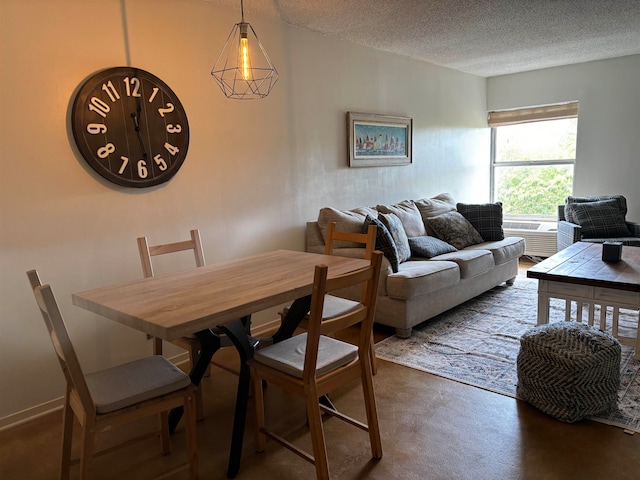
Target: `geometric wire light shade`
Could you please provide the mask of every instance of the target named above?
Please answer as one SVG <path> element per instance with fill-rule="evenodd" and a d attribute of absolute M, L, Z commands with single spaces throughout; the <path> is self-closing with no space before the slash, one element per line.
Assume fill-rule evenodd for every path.
<path fill-rule="evenodd" d="M 252 26 L 244 20 L 243 0 L 241 0 L 242 18 L 241 22 L 234 25 L 221 52 L 212 69 L 211 74 L 225 94 L 229 98 L 245 100 L 263 98 L 267 96 L 279 78 L 278 73 L 257 36 Z"/>

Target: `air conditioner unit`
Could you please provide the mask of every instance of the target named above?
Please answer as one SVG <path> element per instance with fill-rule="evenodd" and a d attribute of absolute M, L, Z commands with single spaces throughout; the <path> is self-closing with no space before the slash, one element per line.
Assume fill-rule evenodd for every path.
<path fill-rule="evenodd" d="M 503 229 L 506 237 L 511 236 L 521 237 L 525 239 L 525 255 L 540 257 L 549 257 L 557 253 L 557 227 L 556 223 L 546 222 L 508 221 L 503 223 Z"/>

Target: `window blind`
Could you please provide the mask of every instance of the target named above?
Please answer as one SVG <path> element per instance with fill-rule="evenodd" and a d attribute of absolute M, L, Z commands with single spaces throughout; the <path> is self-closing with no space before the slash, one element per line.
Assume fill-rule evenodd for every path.
<path fill-rule="evenodd" d="M 578 115 L 578 101 L 567 103 L 508 110 L 494 111 L 488 112 L 488 127 L 496 127 L 536 121 L 551 120 L 570 118 L 576 118 Z"/>

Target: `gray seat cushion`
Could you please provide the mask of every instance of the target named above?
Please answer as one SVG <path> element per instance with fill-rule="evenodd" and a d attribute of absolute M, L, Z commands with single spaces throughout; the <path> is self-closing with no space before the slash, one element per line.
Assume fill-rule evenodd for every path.
<path fill-rule="evenodd" d="M 328 319 L 349 313 L 361 307 L 361 303 L 347 299 L 331 295 L 326 295 L 325 298 L 323 308 L 323 319 Z"/>
<path fill-rule="evenodd" d="M 254 360 L 277 369 L 298 378 L 302 378 L 307 337 L 307 332 L 256 351 L 254 355 Z M 325 374 L 356 359 L 358 355 L 358 348 L 354 345 L 329 337 L 321 336 L 319 342 L 318 357 L 316 365 L 317 376 Z"/>
<path fill-rule="evenodd" d="M 155 397 L 170 393 L 186 387 L 191 383 L 189 376 L 160 354 L 152 356 L 85 375 L 87 384 L 98 414 L 104 414 L 118 410 Z"/>

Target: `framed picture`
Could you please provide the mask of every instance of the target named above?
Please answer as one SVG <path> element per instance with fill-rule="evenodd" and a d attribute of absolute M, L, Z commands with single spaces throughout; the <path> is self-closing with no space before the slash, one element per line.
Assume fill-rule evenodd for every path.
<path fill-rule="evenodd" d="M 349 167 L 389 166 L 412 164 L 412 119 L 407 117 L 347 112 L 349 152 Z"/>

